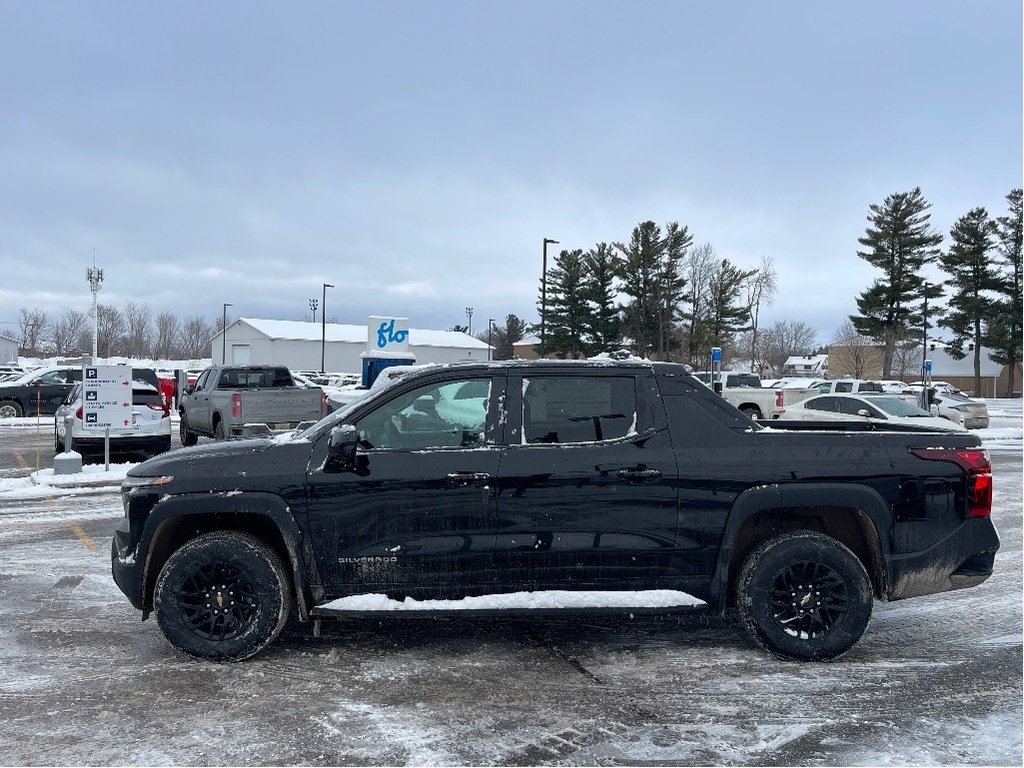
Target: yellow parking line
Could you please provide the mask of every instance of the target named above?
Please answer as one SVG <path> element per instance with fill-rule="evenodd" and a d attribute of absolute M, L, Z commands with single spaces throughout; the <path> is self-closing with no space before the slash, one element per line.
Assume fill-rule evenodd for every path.
<path fill-rule="evenodd" d="M 69 523 L 68 526 L 73 533 L 78 537 L 87 550 L 91 551 L 95 551 L 99 548 L 96 544 L 80 525 L 76 523 Z"/>
<path fill-rule="evenodd" d="M 31 472 L 31 467 L 28 465 L 23 456 L 20 452 L 15 452 L 14 457 L 20 468 L 26 471 Z"/>

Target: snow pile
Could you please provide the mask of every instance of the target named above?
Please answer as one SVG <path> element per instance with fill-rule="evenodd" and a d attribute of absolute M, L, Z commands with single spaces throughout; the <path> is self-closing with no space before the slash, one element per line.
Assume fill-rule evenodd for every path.
<path fill-rule="evenodd" d="M 103 465 L 85 465 L 81 473 L 62 475 L 55 475 L 52 468 L 40 469 L 25 477 L 9 478 L 0 478 L 0 496 L 9 499 L 27 499 L 67 495 L 81 493 L 83 489 L 100 489 L 108 491 L 119 486 L 136 463 L 111 464 L 109 470 L 105 470 Z"/>

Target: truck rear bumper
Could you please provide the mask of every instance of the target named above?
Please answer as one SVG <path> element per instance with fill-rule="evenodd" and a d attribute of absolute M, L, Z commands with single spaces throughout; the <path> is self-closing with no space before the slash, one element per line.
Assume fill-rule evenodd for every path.
<path fill-rule="evenodd" d="M 889 564 L 889 581 L 886 598 L 894 600 L 976 586 L 989 578 L 993 572 L 995 554 L 999 547 L 999 538 L 990 518 L 965 520 L 954 532 L 927 550 L 903 555 L 892 555 Z"/>

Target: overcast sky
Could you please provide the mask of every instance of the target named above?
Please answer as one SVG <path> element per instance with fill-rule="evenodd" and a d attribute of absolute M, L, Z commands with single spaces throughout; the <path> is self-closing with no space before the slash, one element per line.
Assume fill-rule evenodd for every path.
<path fill-rule="evenodd" d="M 824 344 L 877 274 L 856 253 L 870 204 L 919 185 L 932 206 L 932 224 L 946 235 L 954 221 L 976 205 L 1002 216 L 1007 192 L 1022 183 L 1022 21 L 1020 0 L 972 2 L 540 2 L 188 3 L 0 2 L 0 323 L 0 330 L 16 331 L 20 307 L 40 307 L 52 315 L 91 306 L 85 271 L 95 256 L 105 275 L 99 301 L 119 306 L 130 300 L 213 321 L 230 301 L 229 315 L 302 320 L 327 281 L 327 314 L 341 322 L 364 323 L 370 314 L 407 316 L 415 328 L 447 328 L 466 321 L 465 307 L 474 306 L 474 332 L 512 312 L 534 322 L 544 236 L 584 250 L 601 241 L 625 241 L 640 220 L 678 221 L 722 256 L 749 268 L 771 256 L 778 272 L 778 296 L 761 321 L 802 320 L 816 328 Z"/>

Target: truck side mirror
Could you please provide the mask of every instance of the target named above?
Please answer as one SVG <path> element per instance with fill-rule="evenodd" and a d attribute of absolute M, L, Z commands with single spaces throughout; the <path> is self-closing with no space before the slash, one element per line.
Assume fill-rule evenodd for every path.
<path fill-rule="evenodd" d="M 358 431 L 353 425 L 344 424 L 332 427 L 328 442 L 328 461 L 341 470 L 351 470 L 355 468 L 356 450 L 358 442 Z"/>

